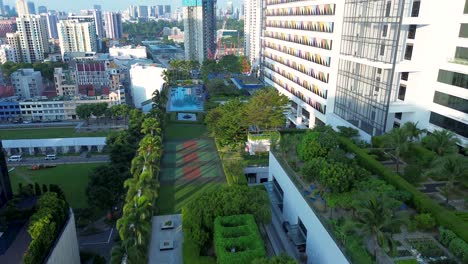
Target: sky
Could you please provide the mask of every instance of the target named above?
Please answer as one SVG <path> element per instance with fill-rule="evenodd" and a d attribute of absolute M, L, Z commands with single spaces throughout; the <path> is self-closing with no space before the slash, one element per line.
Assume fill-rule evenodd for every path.
<path fill-rule="evenodd" d="M 37 7 L 43 5 L 52 10 L 57 10 L 69 12 L 77 12 L 83 9 L 91 9 L 94 4 L 98 4 L 102 6 L 103 11 L 123 11 L 131 5 L 164 5 L 171 4 L 173 9 L 181 6 L 182 0 L 33 0 L 37 10 Z M 3 0 L 4 5 L 14 6 L 16 1 L 14 0 Z M 227 0 L 218 0 L 218 7 L 225 7 Z M 243 2 L 243 0 L 233 0 L 234 8 L 240 7 L 239 3 Z"/>

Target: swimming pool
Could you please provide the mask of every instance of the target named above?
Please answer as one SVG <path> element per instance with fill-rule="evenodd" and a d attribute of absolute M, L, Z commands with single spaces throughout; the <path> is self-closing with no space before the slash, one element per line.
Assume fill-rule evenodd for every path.
<path fill-rule="evenodd" d="M 175 88 L 170 88 L 170 95 L 168 107 L 168 111 L 172 112 L 179 111 L 203 111 L 203 93 L 201 87 L 179 87 Z"/>

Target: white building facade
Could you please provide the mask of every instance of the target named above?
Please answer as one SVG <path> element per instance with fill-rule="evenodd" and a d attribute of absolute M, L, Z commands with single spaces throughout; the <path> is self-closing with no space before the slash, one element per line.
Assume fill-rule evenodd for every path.
<path fill-rule="evenodd" d="M 20 57 L 18 56 L 19 52 L 16 47 L 7 44 L 5 45 L 0 45 L 0 63 L 4 63 L 8 61 L 12 62 L 17 63 L 20 61 Z"/>
<path fill-rule="evenodd" d="M 152 98 L 152 94 L 157 90 L 160 92 L 165 82 L 163 79 L 163 72 L 165 69 L 152 64 L 147 65 L 143 64 L 136 64 L 131 66 L 130 72 L 131 86 L 131 92 L 133 103 L 136 108 L 142 108 L 142 103 Z"/>
<path fill-rule="evenodd" d="M 116 46 L 109 48 L 109 54 L 111 57 L 128 56 L 132 57 L 133 58 L 140 58 L 145 59 L 147 58 L 147 54 L 146 47 L 144 46 L 139 46 L 135 47 L 131 46 L 115 47 Z"/>
<path fill-rule="evenodd" d="M 245 54 L 249 59 L 251 66 L 254 67 L 258 67 L 260 60 L 260 43 L 261 29 L 262 25 L 261 23 L 264 12 L 262 8 L 262 0 L 246 0 L 244 5 L 245 11 L 244 28 Z"/>
<path fill-rule="evenodd" d="M 12 73 L 11 78 L 12 85 L 15 91 L 15 95 L 23 99 L 26 99 L 34 97 L 41 96 L 44 89 L 42 75 L 40 71 L 34 71 L 34 69 L 20 69 Z"/>
<path fill-rule="evenodd" d="M 19 43 L 21 51 L 22 61 L 28 63 L 41 62 L 45 59 L 44 54 L 49 52 L 48 45 L 48 40 L 46 20 L 42 19 L 40 15 L 25 15 L 16 19 L 17 23 L 17 31 L 19 38 Z"/>

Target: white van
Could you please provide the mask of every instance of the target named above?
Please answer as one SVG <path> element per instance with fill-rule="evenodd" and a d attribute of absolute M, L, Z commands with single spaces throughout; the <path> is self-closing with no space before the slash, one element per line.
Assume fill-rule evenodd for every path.
<path fill-rule="evenodd" d="M 22 160 L 22 156 L 20 155 L 13 155 L 9 157 L 8 160 L 8 161 L 15 162 L 20 162 Z"/>
<path fill-rule="evenodd" d="M 54 154 L 48 154 L 50 155 L 45 155 L 47 156 L 43 159 L 48 160 L 56 160 L 56 155 Z"/>

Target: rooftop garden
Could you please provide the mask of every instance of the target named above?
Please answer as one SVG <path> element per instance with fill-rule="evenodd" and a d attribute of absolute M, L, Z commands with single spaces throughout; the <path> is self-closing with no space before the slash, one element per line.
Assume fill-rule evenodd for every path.
<path fill-rule="evenodd" d="M 342 249 L 354 263 L 371 263 L 375 261 L 390 258 L 396 261 L 403 259 L 421 257 L 428 263 L 447 263 L 466 262 L 468 257 L 467 234 L 467 222 L 456 215 L 454 211 L 445 208 L 419 191 L 405 180 L 398 172 L 401 168 L 402 161 L 395 161 L 390 164 L 378 161 L 377 156 L 371 156 L 376 151 L 357 139 L 357 131 L 342 127 L 338 133 L 327 127 L 318 127 L 310 131 L 291 131 L 282 133 L 280 143 L 273 152 L 306 200 L 332 234 Z M 442 226 L 454 235 L 446 240 L 455 241 L 451 248 L 449 242 L 441 243 L 448 246 L 449 252 L 435 240 L 442 238 L 436 226 Z M 436 243 L 441 254 L 424 255 L 422 249 Z M 401 152 L 394 145 L 383 149 L 384 153 L 393 157 L 400 157 Z M 393 137 L 404 130 L 397 132 L 393 131 L 387 137 Z M 403 138 L 410 138 L 409 133 L 405 130 Z M 395 142 L 386 137 L 385 144 Z M 417 142 L 409 145 L 420 146 Z"/>

